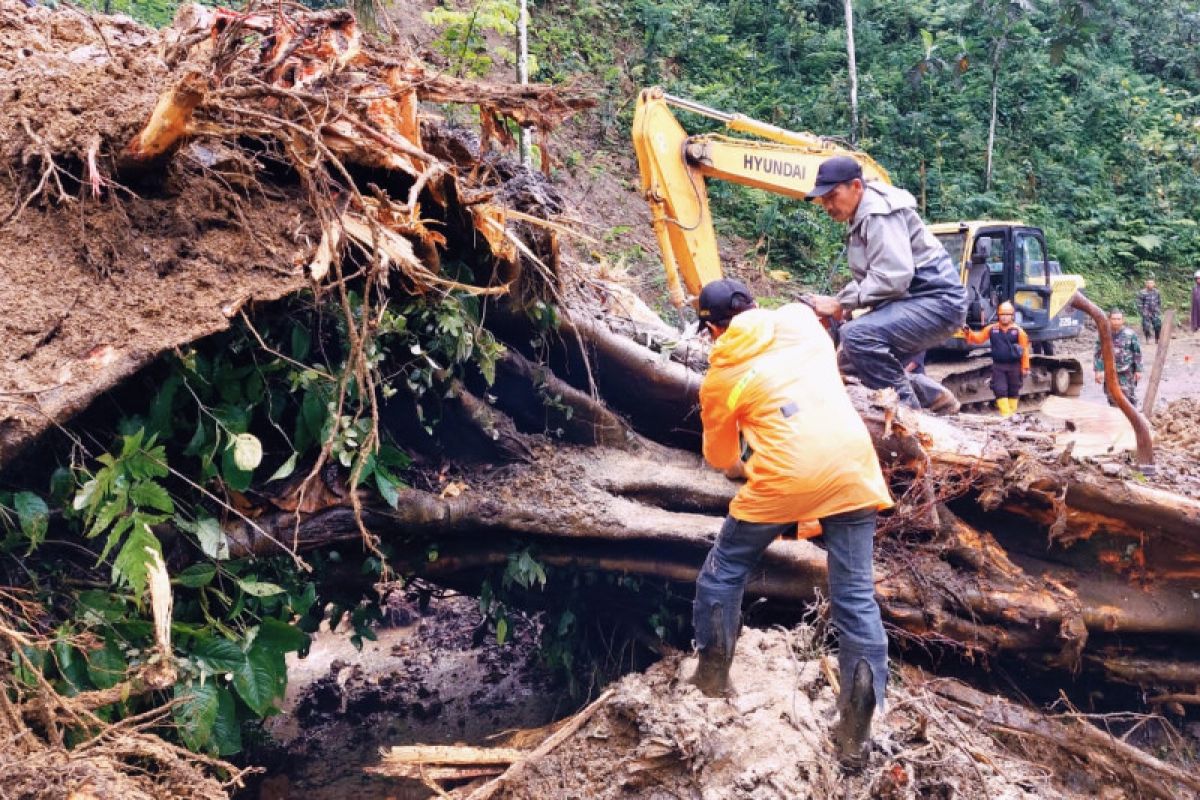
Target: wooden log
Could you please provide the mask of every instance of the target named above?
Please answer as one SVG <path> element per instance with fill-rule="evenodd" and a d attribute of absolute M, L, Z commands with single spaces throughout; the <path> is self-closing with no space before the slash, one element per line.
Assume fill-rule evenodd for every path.
<path fill-rule="evenodd" d="M 516 749 L 497 747 L 478 747 L 462 745 L 418 745 L 414 746 L 394 746 L 386 749 L 381 753 L 385 763 L 394 764 L 481 765 L 510 764 L 525 756 L 528 752 Z"/>
<path fill-rule="evenodd" d="M 1175 310 L 1169 307 L 1165 314 L 1161 331 L 1157 341 L 1155 357 L 1147 384 L 1142 407 L 1145 414 L 1148 418 L 1153 415 L 1158 388 L 1166 361 L 1174 325 Z"/>

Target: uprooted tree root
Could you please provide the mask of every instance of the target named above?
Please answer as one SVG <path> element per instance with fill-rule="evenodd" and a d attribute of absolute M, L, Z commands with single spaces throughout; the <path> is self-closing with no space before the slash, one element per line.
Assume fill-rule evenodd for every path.
<path fill-rule="evenodd" d="M 46 657 L 56 653 L 54 637 L 39 632 L 38 622 L 45 612 L 20 592 L 0 590 L 0 648 L 13 654 L 0 673 L 0 799 L 9 800 L 44 798 L 163 800 L 171 799 L 224 800 L 248 772 L 225 762 L 172 745 L 159 735 L 163 727 L 169 725 L 170 703 L 114 724 L 97 715 L 100 708 L 138 695 L 169 688 L 176 679 L 164 633 L 160 633 L 154 659 L 113 687 L 68 696 L 57 690 L 42 675 L 32 659 L 37 652 Z M 164 568 L 151 586 L 158 604 L 170 595 Z M 159 607 L 166 615 L 159 631 L 169 629 L 169 607 Z M 69 643 L 86 651 L 88 642 L 78 641 Z"/>

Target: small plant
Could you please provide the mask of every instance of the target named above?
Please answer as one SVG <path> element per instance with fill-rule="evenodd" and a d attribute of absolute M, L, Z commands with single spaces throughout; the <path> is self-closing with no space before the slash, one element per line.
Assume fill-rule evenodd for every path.
<path fill-rule="evenodd" d="M 468 10 L 461 11 L 442 6 L 425 13 L 426 22 L 443 30 L 432 43 L 433 48 L 446 57 L 453 73 L 459 76 L 482 77 L 494 67 L 493 54 L 507 64 L 515 64 L 515 54 L 510 48 L 499 46 L 490 53 L 485 36 L 488 30 L 505 37 L 515 36 L 520 7 L 512 0 L 475 0 Z M 531 58 L 530 73 L 536 72 L 536 67 Z"/>

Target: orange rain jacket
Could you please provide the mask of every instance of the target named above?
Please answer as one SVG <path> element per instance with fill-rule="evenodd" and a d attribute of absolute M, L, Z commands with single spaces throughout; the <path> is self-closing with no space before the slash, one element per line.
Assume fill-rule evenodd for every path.
<path fill-rule="evenodd" d="M 1015 327 L 1018 333 L 1018 344 L 1023 348 L 1020 362 L 1022 372 L 1029 372 L 1031 368 L 1030 349 L 1030 342 L 1025 331 L 1014 323 L 1005 326 L 998 322 L 988 325 L 977 331 L 967 331 L 965 337 L 969 344 L 981 344 L 988 343 L 992 329 L 996 328 L 1005 333 Z"/>
<path fill-rule="evenodd" d="M 741 457 L 739 430 L 752 451 L 745 465 L 747 481 L 730 504 L 729 513 L 740 521 L 765 523 L 800 522 L 871 507 L 882 510 L 893 504 L 868 432 L 850 401 L 837 368 L 832 341 L 808 305 L 792 304 L 776 310 L 754 309 L 736 315 L 710 351 L 710 368 L 700 388 L 704 457 L 714 468 L 727 469 Z M 809 526 L 800 532 L 812 535 L 820 531 Z"/>

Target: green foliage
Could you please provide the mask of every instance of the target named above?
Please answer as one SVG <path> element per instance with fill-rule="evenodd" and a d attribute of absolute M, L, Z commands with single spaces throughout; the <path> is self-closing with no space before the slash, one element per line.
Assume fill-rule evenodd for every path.
<path fill-rule="evenodd" d="M 132 590 L 135 599 L 140 599 L 146 588 L 147 572 L 152 552 L 162 555 L 161 545 L 150 527 L 169 520 L 175 509 L 169 493 L 159 481 L 169 474 L 165 447 L 156 444 L 153 434 L 147 440 L 141 428 L 135 433 L 123 437 L 118 453 L 105 453 L 97 459 L 102 466 L 88 477 L 72 498 L 70 510 L 81 516 L 87 538 L 105 537 L 98 561 L 103 562 L 115 550 L 111 571 L 113 583 L 125 585 Z"/>
<path fill-rule="evenodd" d="M 339 304 L 298 301 L 292 311 L 261 322 L 254 332 L 241 327 L 182 351 L 152 369 L 142 407 L 130 409 L 115 423 L 110 452 L 54 470 L 47 484 L 0 492 L 0 555 L 16 555 L 68 543 L 86 559 L 32 558 L 20 560 L 23 576 L 38 588 L 43 606 L 56 609 L 60 633 L 53 646 L 5 656 L 14 670 L 41 673 L 62 691 L 70 693 L 114 686 L 156 654 L 145 594 L 149 559 L 171 541 L 171 563 L 184 563 L 171 577 L 174 605 L 172 640 L 179 681 L 171 690 L 180 739 L 189 747 L 226 756 L 239 750 L 243 725 L 276 712 L 286 685 L 285 654 L 308 649 L 308 637 L 327 615 L 331 627 L 348 620 L 356 647 L 373 636 L 381 611 L 366 589 L 383 576 L 387 549 L 378 549 L 362 562 L 363 583 L 349 588 L 322 578 L 346 566 L 336 550 L 310 557 L 311 574 L 290 558 L 234 559 L 220 523 L 254 486 L 288 478 L 323 454 L 394 507 L 401 502 L 411 458 L 395 444 L 375 438 L 365 390 L 350 367 L 348 326 Z M 481 326 L 478 300 L 451 294 L 396 302 L 372 312 L 375 324 L 364 346 L 374 390 L 384 397 L 409 391 L 429 431 L 436 424 L 442 401 L 455 382 L 470 376 L 491 383 L 502 348 Z M 132 698 L 102 712 L 111 719 L 136 713 L 163 698 Z M 512 580 L 529 583 L 532 566 L 518 560 Z M 360 330 L 361 301 L 350 295 L 351 322 Z"/>
<path fill-rule="evenodd" d="M 167 26 L 173 21 L 175 12 L 180 4 L 180 0 L 83 0 L 77 5 L 88 11 L 110 14 L 126 14 L 144 23 L 157 27 Z M 52 4 L 58 0 L 48 0 Z"/>
<path fill-rule="evenodd" d="M 502 45 L 489 48 L 486 36 L 488 32 L 511 39 L 516 33 L 516 25 L 519 19 L 519 5 L 513 0 L 469 0 L 466 10 L 457 10 L 441 4 L 424 14 L 426 21 L 442 31 L 430 44 L 434 49 L 446 57 L 454 74 L 460 76 L 481 77 L 488 74 L 495 64 L 493 57 L 498 57 L 503 63 L 514 64 L 517 57 L 512 49 Z M 530 73 L 536 72 L 536 64 L 531 64 Z"/>
<path fill-rule="evenodd" d="M 989 217 L 1021 220 L 1046 228 L 1052 257 L 1087 278 L 1098 302 L 1127 301 L 1147 273 L 1155 271 L 1168 306 L 1185 304 L 1192 271 L 1200 260 L 1200 240 L 1194 220 L 1200 215 L 1200 59 L 1195 43 L 1200 23 L 1188 4 L 1173 3 L 1153 14 L 1131 2 L 1042 4 L 1004 0 L 921 2 L 874 1 L 854 4 L 861 126 L 859 144 L 888 169 L 895 183 L 914 192 L 926 218 L 935 221 Z M 851 132 L 843 6 L 814 0 L 769 0 L 753 3 L 712 0 L 574 0 L 538 9 L 541 77 L 600 79 L 602 125 L 618 117 L 622 126 L 605 140 L 619 154 L 629 156 L 628 125 L 637 88 L 660 83 L 673 93 L 790 128 L 845 139 Z M 710 180 L 717 229 L 755 243 L 747 257 L 794 273 L 805 283 L 823 288 L 838 253 L 843 229 L 806 204 Z M 984 186 L 994 58 L 998 100 L 991 187 Z M 713 122 L 679 111 L 684 127 L 697 133 L 720 127 Z"/>

